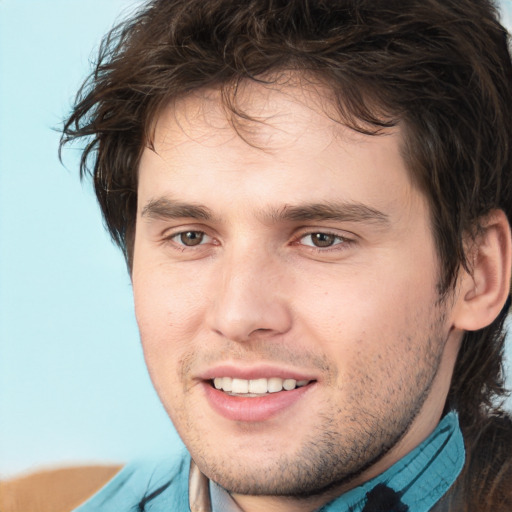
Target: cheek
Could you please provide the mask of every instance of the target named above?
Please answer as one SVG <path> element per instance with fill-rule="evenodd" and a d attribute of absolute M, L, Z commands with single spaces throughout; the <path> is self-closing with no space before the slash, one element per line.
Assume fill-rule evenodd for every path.
<path fill-rule="evenodd" d="M 162 265 L 152 268 L 148 265 L 140 271 L 134 272 L 133 281 L 133 288 L 136 316 L 141 334 L 150 334 L 151 338 L 171 340 L 175 337 L 183 340 L 182 333 L 191 329 L 197 328 L 197 318 L 205 306 L 205 298 L 201 291 L 201 286 L 193 272 L 182 271 L 176 272 Z"/>
<path fill-rule="evenodd" d="M 165 403 L 176 403 L 183 386 L 181 374 L 185 358 L 193 351 L 192 340 L 197 337 L 197 332 L 200 327 L 199 317 L 202 306 L 192 288 L 186 284 L 186 279 L 170 278 L 169 273 L 162 269 L 152 270 L 147 266 L 143 271 L 134 271 L 133 280 L 133 288 L 136 317 L 146 364 L 151 378 L 157 392 Z"/>
<path fill-rule="evenodd" d="M 413 349 L 415 344 L 419 345 L 432 328 L 433 309 L 437 299 L 434 282 L 422 272 L 411 272 L 405 264 L 401 269 L 394 270 L 387 266 L 388 272 L 374 273 L 352 271 L 340 278 L 325 276 L 321 286 L 313 286 L 305 281 L 295 291 L 296 316 L 301 322 L 309 337 L 316 338 L 319 345 L 329 356 L 335 358 L 343 368 L 350 366 L 352 357 L 359 359 L 361 364 L 370 365 L 378 364 L 378 360 L 392 360 L 402 359 L 408 351 Z"/>

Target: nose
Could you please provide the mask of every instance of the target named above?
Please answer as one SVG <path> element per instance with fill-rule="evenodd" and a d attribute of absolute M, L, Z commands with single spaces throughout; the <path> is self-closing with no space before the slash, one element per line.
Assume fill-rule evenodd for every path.
<path fill-rule="evenodd" d="M 238 342 L 242 342 L 261 337 L 270 337 L 285 333 L 290 329 L 292 322 L 289 299 L 287 295 L 283 268 L 275 258 L 264 250 L 251 250 L 234 252 L 221 258 L 214 280 L 212 299 L 208 313 L 208 321 L 211 329 L 225 338 Z"/>

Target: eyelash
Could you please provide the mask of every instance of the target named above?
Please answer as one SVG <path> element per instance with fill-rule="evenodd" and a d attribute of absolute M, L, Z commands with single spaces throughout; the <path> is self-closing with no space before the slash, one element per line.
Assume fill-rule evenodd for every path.
<path fill-rule="evenodd" d="M 353 243 L 353 240 L 335 233 L 327 231 L 312 231 L 310 232 L 303 233 L 297 238 L 295 243 L 299 244 L 303 240 L 309 237 L 311 241 L 311 244 L 301 243 L 304 247 L 321 252 L 326 252 L 330 250 L 342 250 L 342 247 L 337 246 L 344 246 L 343 248 L 352 243 Z M 320 246 L 314 244 L 313 239 L 314 235 L 321 235 L 324 237 L 328 237 L 332 238 L 332 245 Z"/>
<path fill-rule="evenodd" d="M 322 231 L 310 231 L 302 233 L 292 241 L 292 245 L 300 245 L 314 251 L 321 252 L 336 251 L 345 249 L 348 246 L 354 243 L 354 240 L 328 231 Z M 208 238 L 207 243 L 216 240 L 203 231 L 190 229 L 178 232 L 165 237 L 164 242 L 171 241 L 179 250 L 183 251 L 200 247 L 205 245 L 204 238 Z M 332 245 L 321 246 L 315 245 L 311 238 L 316 235 L 321 235 L 324 237 L 332 237 Z M 201 239 L 196 245 L 186 245 L 181 237 L 189 233 L 192 234 L 199 235 Z M 302 243 L 300 241 L 310 236 L 311 244 Z M 175 240 L 180 237 L 182 241 Z"/>
<path fill-rule="evenodd" d="M 204 238 L 207 237 L 212 240 L 215 240 L 203 231 L 190 229 L 191 230 L 186 230 L 171 234 L 164 239 L 165 242 L 169 241 L 179 247 L 181 251 L 205 245 L 203 242 Z M 186 245 L 185 243 L 181 243 L 175 239 L 179 237 L 183 237 L 185 235 L 190 234 L 200 234 L 201 238 L 198 244 L 194 245 Z"/>

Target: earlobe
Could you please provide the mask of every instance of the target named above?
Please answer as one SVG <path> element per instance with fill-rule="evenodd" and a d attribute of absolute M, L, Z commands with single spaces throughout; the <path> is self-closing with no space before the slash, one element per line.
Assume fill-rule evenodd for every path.
<path fill-rule="evenodd" d="M 469 249 L 468 259 L 471 266 L 471 273 L 462 269 L 459 278 L 458 296 L 454 310 L 454 327 L 467 331 L 474 331 L 485 327 L 494 321 L 502 309 L 510 292 L 512 257 L 511 229 L 506 216 L 502 210 L 493 210 L 482 222 L 481 231 Z"/>

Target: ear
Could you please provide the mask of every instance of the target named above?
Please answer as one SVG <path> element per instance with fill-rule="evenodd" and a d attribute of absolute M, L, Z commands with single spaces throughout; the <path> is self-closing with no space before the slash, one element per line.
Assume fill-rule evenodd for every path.
<path fill-rule="evenodd" d="M 502 309 L 510 292 L 512 253 L 511 229 L 506 216 L 502 210 L 494 210 L 481 221 L 481 232 L 469 247 L 467 257 L 470 267 L 470 273 L 461 268 L 456 303 L 454 309 L 454 327 L 466 331 L 472 331 L 484 328 L 495 320 Z"/>

